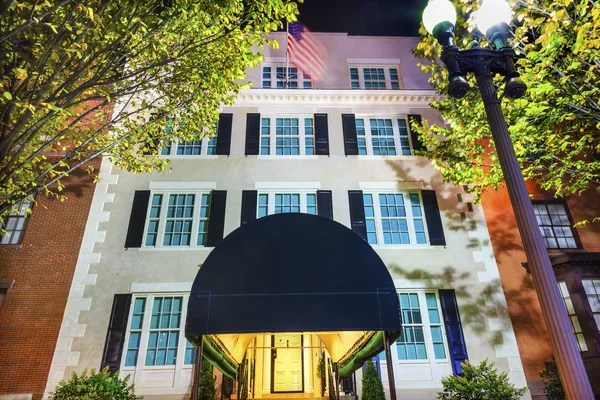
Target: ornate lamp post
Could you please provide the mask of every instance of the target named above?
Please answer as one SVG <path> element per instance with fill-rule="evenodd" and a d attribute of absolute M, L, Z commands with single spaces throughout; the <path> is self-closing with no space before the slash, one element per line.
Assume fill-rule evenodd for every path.
<path fill-rule="evenodd" d="M 514 66 L 515 53 L 507 43 L 511 13 L 510 7 L 505 0 L 484 0 L 474 19 L 480 31 L 485 32 L 492 48 L 481 48 L 476 44 L 469 50 L 460 50 L 453 43 L 456 12 L 451 2 L 447 0 L 431 0 L 423 14 L 423 23 L 428 32 L 432 34 L 444 48 L 441 57 L 449 72 L 449 96 L 460 99 L 465 96 L 470 87 L 464 77 L 465 73 L 474 73 L 482 96 L 488 120 L 524 247 L 530 269 L 550 338 L 551 343 L 567 398 L 571 400 L 586 400 L 594 397 L 556 281 L 517 159 L 492 79 L 494 73 L 505 77 L 504 95 L 512 99 L 523 97 L 526 88 Z"/>

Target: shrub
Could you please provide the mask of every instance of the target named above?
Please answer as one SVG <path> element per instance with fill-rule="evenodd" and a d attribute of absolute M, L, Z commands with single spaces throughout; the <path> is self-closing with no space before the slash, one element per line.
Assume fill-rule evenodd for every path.
<path fill-rule="evenodd" d="M 559 372 L 553 357 L 552 362 L 546 364 L 546 369 L 542 370 L 539 374 L 545 386 L 544 393 L 549 400 L 565 400 L 566 398 L 562 384 L 560 378 Z"/>
<path fill-rule="evenodd" d="M 200 371 L 200 377 L 198 397 L 199 400 L 214 400 L 216 396 L 216 391 L 215 387 L 216 377 L 213 376 L 213 367 L 211 363 L 207 361 L 207 360 L 204 356 L 203 358 Z M 190 400 L 193 400 L 193 391 L 190 396 Z"/>
<path fill-rule="evenodd" d="M 525 388 L 517 389 L 509 382 L 507 373 L 504 372 L 500 373 L 494 368 L 494 364 L 484 360 L 478 367 L 467 361 L 461 364 L 463 369 L 463 376 L 449 376 L 441 380 L 444 388 L 442 392 L 438 392 L 437 398 L 442 400 L 518 400 L 528 390 Z"/>
<path fill-rule="evenodd" d="M 385 400 L 385 396 L 383 386 L 377 370 L 372 361 L 373 360 L 368 360 L 366 366 L 366 370 L 363 376 L 362 381 L 362 400 Z"/>
<path fill-rule="evenodd" d="M 133 385 L 128 385 L 129 375 L 122 379 L 119 378 L 119 372 L 111 374 L 108 367 L 98 372 L 93 368 L 89 375 L 86 369 L 79 376 L 74 371 L 69 382 L 61 381 L 54 392 L 50 396 L 50 400 L 137 400 L 142 398 L 135 396 Z"/>

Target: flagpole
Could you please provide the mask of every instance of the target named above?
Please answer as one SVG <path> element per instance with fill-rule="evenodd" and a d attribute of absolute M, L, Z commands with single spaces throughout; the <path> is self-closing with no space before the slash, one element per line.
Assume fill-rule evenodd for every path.
<path fill-rule="evenodd" d="M 284 78 L 285 76 L 285 88 L 287 89 L 289 86 L 289 48 L 288 44 L 289 40 L 289 22 L 286 22 L 286 60 L 285 73 Z"/>

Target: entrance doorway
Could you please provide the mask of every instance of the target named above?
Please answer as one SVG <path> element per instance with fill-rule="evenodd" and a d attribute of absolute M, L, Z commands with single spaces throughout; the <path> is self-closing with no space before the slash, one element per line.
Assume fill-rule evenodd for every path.
<path fill-rule="evenodd" d="M 302 343 L 302 334 L 276 334 L 272 336 L 273 344 L 272 355 L 273 359 L 272 378 L 272 393 L 295 392 L 303 392 L 303 366 Z"/>

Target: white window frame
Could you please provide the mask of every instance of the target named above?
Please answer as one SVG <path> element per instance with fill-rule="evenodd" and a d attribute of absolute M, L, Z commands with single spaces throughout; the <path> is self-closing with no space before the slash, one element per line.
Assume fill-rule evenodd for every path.
<path fill-rule="evenodd" d="M 297 79 L 293 80 L 297 82 L 298 87 L 290 88 L 285 88 L 285 79 L 278 79 L 277 74 L 277 68 L 284 68 L 285 72 L 286 63 L 262 63 L 261 66 L 261 88 L 266 89 L 313 89 L 314 85 L 311 78 L 309 74 L 303 73 L 301 69 L 295 65 L 291 63 L 289 64 L 289 68 L 297 68 Z M 264 68 L 269 66 L 270 70 L 270 78 L 265 78 L 265 73 Z M 281 81 L 284 83 L 284 87 L 277 87 L 277 83 Z M 270 81 L 270 87 L 265 87 L 265 81 Z M 304 87 L 305 83 L 309 83 L 310 87 Z"/>
<path fill-rule="evenodd" d="M 162 154 L 163 147 L 161 147 L 161 152 L 160 157 L 173 159 L 180 158 L 186 158 L 184 159 L 201 157 L 204 158 L 213 158 L 217 157 L 217 154 L 208 154 L 209 141 L 215 141 L 215 147 L 216 145 L 217 135 L 215 134 L 210 136 L 206 136 L 201 139 L 201 150 L 200 154 L 187 155 L 183 154 L 177 154 L 177 148 L 179 144 L 179 139 L 175 138 L 171 138 L 171 144 L 169 154 Z"/>
<path fill-rule="evenodd" d="M 189 384 L 192 382 L 184 382 L 186 376 L 191 376 L 191 371 L 194 364 L 184 364 L 186 343 L 185 330 L 187 314 L 187 307 L 190 295 L 189 292 L 161 292 L 155 293 L 133 294 L 130 308 L 128 316 L 128 322 L 124 345 L 122 349 L 120 370 L 124 376 L 129 374 L 134 377 L 133 382 L 135 384 L 138 394 L 143 395 L 157 394 L 157 390 L 161 394 L 165 394 L 164 390 L 172 389 L 172 394 L 189 393 Z M 149 366 L 145 365 L 149 340 L 152 311 L 154 299 L 158 297 L 182 297 L 182 306 L 177 347 L 177 353 L 175 359 L 175 365 L 155 365 Z M 145 304 L 138 355 L 135 366 L 125 366 L 126 359 L 131 329 L 131 325 L 135 301 L 139 298 L 145 298 Z M 175 378 L 172 385 L 160 387 L 150 387 L 144 385 L 144 379 L 143 374 L 148 371 L 155 372 L 163 371 L 167 372 L 174 371 Z"/>
<path fill-rule="evenodd" d="M 355 120 L 362 120 L 364 123 L 365 134 L 364 136 L 366 143 L 367 154 L 359 154 L 358 157 L 387 158 L 399 158 L 414 157 L 414 147 L 412 141 L 410 123 L 406 115 L 388 115 L 384 114 L 380 115 L 375 114 L 355 114 Z M 371 131 L 370 122 L 371 119 L 390 119 L 392 122 L 393 136 L 396 155 L 377 155 L 373 154 L 373 136 Z M 406 124 L 407 135 L 410 151 L 410 155 L 403 155 L 402 152 L 400 128 L 398 120 L 404 120 Z M 363 136 L 357 133 L 357 143 Z"/>
<path fill-rule="evenodd" d="M 22 244 L 26 230 L 28 225 L 32 207 L 33 207 L 33 200 L 25 199 L 12 207 L 9 213 L 5 218 L 6 224 L 5 228 L 0 221 L 0 228 L 6 229 L 6 233 L 0 236 L 0 247 L 5 246 L 19 246 Z M 19 236 L 15 238 L 15 232 L 19 232 Z"/>
<path fill-rule="evenodd" d="M 350 81 L 350 88 L 355 90 L 359 89 L 364 90 L 399 90 L 403 89 L 402 78 L 400 71 L 400 66 L 396 64 L 348 64 L 348 70 Z M 385 89 L 365 89 L 364 69 L 370 69 L 371 68 L 384 68 L 385 84 Z M 390 69 L 396 69 L 398 78 L 398 88 L 392 88 L 392 82 L 391 78 Z M 358 80 L 359 84 L 359 88 L 352 88 L 352 82 L 355 81 L 352 77 L 352 71 L 355 67 L 358 71 L 359 78 Z"/>
<path fill-rule="evenodd" d="M 374 211 L 374 217 L 376 229 L 377 244 L 371 244 L 371 246 L 376 248 L 380 247 L 387 248 L 417 248 L 430 247 L 429 235 L 421 191 L 419 190 L 389 190 L 381 189 L 379 190 L 363 190 L 363 195 L 372 195 Z M 379 196 L 381 194 L 402 194 L 404 199 L 404 203 L 409 234 L 410 244 L 385 244 L 383 231 L 381 210 Z M 416 233 L 414 225 L 414 219 L 410 199 L 410 194 L 416 194 L 419 198 L 422 215 L 425 239 L 427 243 L 419 244 L 416 243 Z M 373 219 L 365 216 L 365 224 L 367 219 Z"/>
<path fill-rule="evenodd" d="M 402 294 L 418 294 L 419 306 L 421 314 L 423 331 L 427 355 L 427 359 L 401 360 L 399 356 L 396 342 L 393 347 L 393 358 L 400 364 L 415 364 L 450 363 L 450 357 L 446 329 L 444 323 L 440 298 L 438 290 L 407 289 L 397 290 L 398 297 Z M 429 318 L 428 309 L 426 301 L 426 294 L 435 294 L 440 320 L 440 324 L 432 324 L 441 327 L 445 356 L 444 360 L 435 358 L 435 353 L 433 345 L 433 340 L 431 332 L 431 323 Z"/>
<path fill-rule="evenodd" d="M 561 280 L 558 284 L 562 299 L 570 321 L 576 341 L 578 345 L 580 352 L 588 351 L 588 349 L 582 329 L 577 315 L 575 311 L 574 306 L 572 302 L 570 293 L 565 282 Z M 587 291 L 585 295 L 589 297 Z"/>
<path fill-rule="evenodd" d="M 178 190 L 152 190 L 150 194 L 145 222 L 143 239 L 142 244 L 142 249 L 165 250 L 190 249 L 207 249 L 207 246 L 197 244 L 199 228 L 201 204 L 202 195 L 209 194 L 209 199 L 208 214 L 210 217 L 210 207 L 212 207 L 212 190 L 207 189 L 199 190 Z M 166 221 L 167 220 L 168 202 L 169 196 L 176 194 L 194 195 L 194 207 L 192 217 L 192 225 L 191 236 L 189 245 L 168 246 L 163 245 Z M 158 220 L 159 220 L 156 243 L 154 246 L 146 245 L 149 223 L 154 195 L 159 195 L 163 196 Z M 211 222 L 209 217 L 206 219 L 207 223 Z"/>
<path fill-rule="evenodd" d="M 268 195 L 267 211 L 267 215 L 266 216 L 275 214 L 275 195 L 280 194 L 300 194 L 300 213 L 307 213 L 307 195 L 311 194 L 315 196 L 315 201 L 316 213 L 312 215 L 318 215 L 318 208 L 317 189 L 298 189 L 288 188 L 286 189 L 272 189 L 266 190 L 262 189 L 257 191 L 257 203 L 256 214 L 259 219 L 259 211 L 261 206 L 259 201 L 261 195 Z"/>
<path fill-rule="evenodd" d="M 298 114 L 294 115 L 284 114 L 266 114 L 261 116 L 260 120 L 259 143 L 259 153 L 258 157 L 263 158 L 269 158 L 273 157 L 280 158 L 295 158 L 302 157 L 317 158 L 316 151 L 316 137 L 314 115 L 312 114 Z M 298 123 L 299 155 L 277 155 L 276 152 L 277 147 L 276 142 L 277 137 L 276 132 L 276 123 L 277 119 L 298 119 Z M 314 154 L 306 155 L 306 139 L 309 138 L 305 133 L 305 119 L 312 119 L 312 134 Z M 260 154 L 262 147 L 262 139 L 267 136 L 262 134 L 263 123 L 263 119 L 269 119 L 269 154 Z M 281 136 L 285 138 L 290 136 Z"/>

